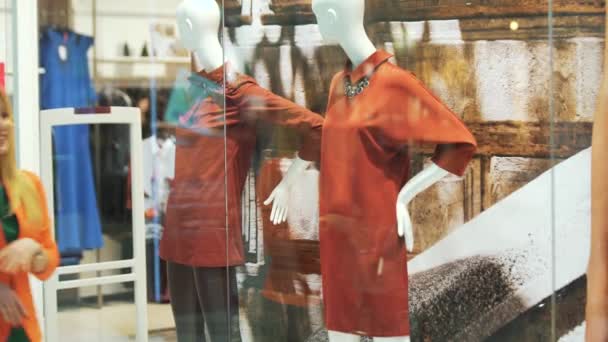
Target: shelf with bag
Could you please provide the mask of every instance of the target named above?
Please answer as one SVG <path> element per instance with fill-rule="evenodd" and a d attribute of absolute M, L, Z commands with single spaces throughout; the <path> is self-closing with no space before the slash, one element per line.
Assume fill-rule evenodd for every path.
<path fill-rule="evenodd" d="M 98 58 L 94 61 L 99 64 L 117 64 L 135 65 L 139 64 L 162 65 L 177 65 L 190 66 L 190 57 L 131 57 L 127 56 L 125 57 L 118 57 Z"/>
<path fill-rule="evenodd" d="M 191 62 L 190 57 L 177 56 L 163 57 L 143 56 L 145 57 L 129 56 L 118 56 L 116 57 L 103 57 L 90 60 L 90 64 L 95 71 L 95 82 L 99 84 L 111 83 L 117 85 L 129 86 L 147 83 L 153 80 L 158 84 L 170 85 L 175 81 L 175 77 L 181 69 L 189 70 Z"/>

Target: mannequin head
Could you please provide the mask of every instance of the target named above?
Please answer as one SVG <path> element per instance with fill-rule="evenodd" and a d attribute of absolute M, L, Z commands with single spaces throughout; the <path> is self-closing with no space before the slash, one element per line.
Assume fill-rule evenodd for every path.
<path fill-rule="evenodd" d="M 195 67 L 198 71 L 199 66 L 208 71 L 217 68 L 223 64 L 223 49 L 218 37 L 221 15 L 219 7 L 215 0 L 185 0 L 181 2 L 176 11 L 177 23 L 180 35 L 180 39 L 184 47 L 193 52 L 195 56 Z"/>
<path fill-rule="evenodd" d="M 217 39 L 220 22 L 220 10 L 215 0 L 184 0 L 178 7 L 176 12 L 178 29 L 183 46 L 191 51 L 199 50 L 201 41 L 205 41 L 209 39 Z"/>
<path fill-rule="evenodd" d="M 312 8 L 317 20 L 320 32 L 325 40 L 333 42 L 343 42 L 355 31 L 363 29 L 364 16 L 365 10 L 365 0 L 312 0 Z"/>
<path fill-rule="evenodd" d="M 312 8 L 317 20 L 318 26 L 322 36 L 327 42 L 339 44 L 348 56 L 351 62 L 356 66 L 363 62 L 377 50 L 367 35 L 364 26 L 365 0 L 312 0 Z"/>

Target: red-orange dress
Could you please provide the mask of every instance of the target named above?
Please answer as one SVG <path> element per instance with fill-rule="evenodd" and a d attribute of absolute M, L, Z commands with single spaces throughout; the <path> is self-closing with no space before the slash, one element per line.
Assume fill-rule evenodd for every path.
<path fill-rule="evenodd" d="M 408 280 L 405 243 L 396 233 L 396 201 L 399 192 L 409 178 L 410 147 L 422 144 L 436 144 L 436 152 L 432 160 L 440 167 L 456 175 L 463 174 L 476 149 L 475 139 L 463 123 L 411 73 L 387 61 L 392 56 L 384 51 L 377 51 L 353 71 L 348 68 L 333 77 L 322 135 L 320 172 L 320 237 L 321 263 L 326 326 L 329 330 L 377 337 L 409 335 L 408 294 Z M 350 79 L 354 85 L 365 76 L 369 76 L 369 85 L 359 94 L 350 98 L 345 95 L 345 80 Z"/>
<path fill-rule="evenodd" d="M 215 267 L 239 265 L 244 262 L 244 255 L 241 228 L 241 197 L 256 143 L 256 132 L 255 127 L 257 120 L 263 120 L 276 124 L 294 128 L 307 139 L 315 139 L 312 135 L 320 135 L 323 118 L 318 115 L 262 88 L 250 77 L 226 69 L 225 92 L 220 87 L 224 82 L 224 66 L 209 73 L 202 71 L 199 75 L 202 80 L 201 87 L 208 88 L 210 96 L 202 98 L 181 119 L 185 127 L 176 129 L 176 156 L 175 175 L 168 201 L 165 226 L 160 246 L 160 255 L 165 260 L 185 265 L 200 267 Z"/>

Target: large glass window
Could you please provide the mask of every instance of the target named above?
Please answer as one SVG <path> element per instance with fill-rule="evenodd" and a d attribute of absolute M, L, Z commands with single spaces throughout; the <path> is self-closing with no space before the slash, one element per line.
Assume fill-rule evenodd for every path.
<path fill-rule="evenodd" d="M 42 323 L 49 341 L 115 340 L 186 341 L 375 341 L 583 341 L 587 289 L 586 275 L 591 239 L 591 134 L 603 70 L 605 4 L 600 1 L 573 1 L 245 0 L 60 0 L 38 0 L 34 31 L 38 36 L 41 125 L 58 120 L 46 142 L 34 137 L 31 143 L 40 145 L 41 173 L 53 204 L 54 234 L 61 257 L 60 267 L 43 288 Z M 14 51 L 13 0 L 0 0 L 0 56 L 9 95 L 14 94 L 14 59 L 31 51 Z M 112 122 L 98 118 L 125 112 Z M 19 135 L 28 134 L 28 127 L 18 126 Z M 126 123 L 138 120 L 136 133 Z"/>

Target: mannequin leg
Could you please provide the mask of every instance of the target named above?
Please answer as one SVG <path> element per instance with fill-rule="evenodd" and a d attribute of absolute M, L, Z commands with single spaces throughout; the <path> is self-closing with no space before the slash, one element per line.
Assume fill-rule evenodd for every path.
<path fill-rule="evenodd" d="M 408 336 L 399 336 L 397 337 L 374 337 L 373 340 L 375 342 L 410 342 L 410 337 Z"/>
<path fill-rule="evenodd" d="M 238 292 L 236 281 L 236 271 L 235 267 L 218 267 L 216 268 L 196 268 L 196 286 L 199 299 L 201 303 L 211 342 L 241 342 L 240 332 Z"/>
<path fill-rule="evenodd" d="M 332 331 L 328 331 L 329 339 L 330 342 L 360 342 L 361 337 L 358 335 L 344 333 L 340 332 Z"/>
<path fill-rule="evenodd" d="M 201 307 L 198 298 L 195 283 L 193 267 L 169 262 L 167 264 L 167 278 L 170 296 L 170 301 L 176 325 L 176 329 L 178 342 L 205 342 L 204 322 Z"/>

